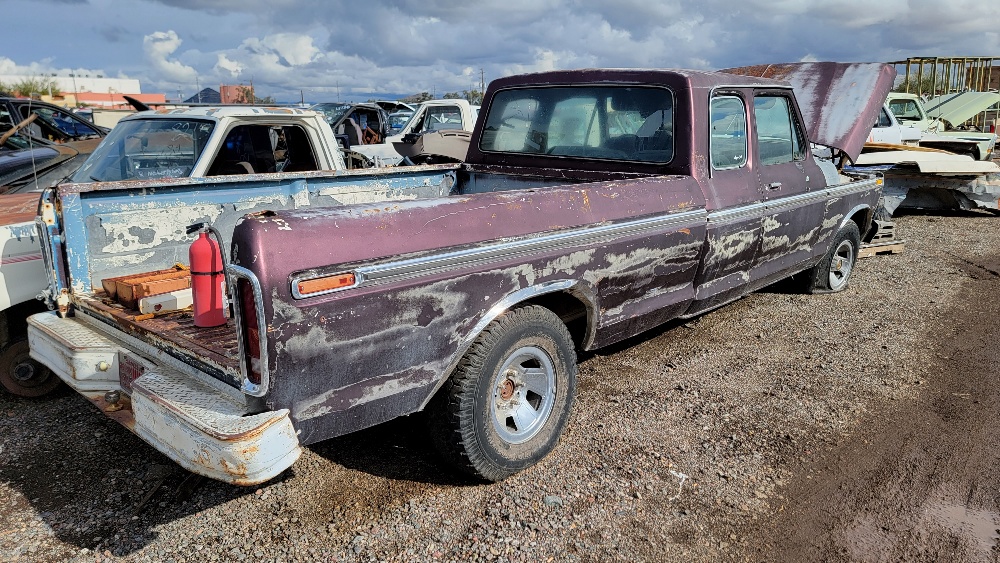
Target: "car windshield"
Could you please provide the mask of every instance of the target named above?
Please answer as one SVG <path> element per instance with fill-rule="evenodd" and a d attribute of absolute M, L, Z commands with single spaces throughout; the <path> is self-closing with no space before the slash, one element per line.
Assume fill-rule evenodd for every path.
<path fill-rule="evenodd" d="M 351 104 L 339 103 L 322 103 L 311 106 L 309 109 L 319 112 L 325 115 L 327 122 L 331 124 L 337 124 L 351 109 Z"/>
<path fill-rule="evenodd" d="M 121 121 L 72 178 L 72 182 L 114 181 L 136 179 L 156 179 L 188 176 L 200 157 L 215 125 L 212 121 L 185 119 L 135 119 Z"/>
<path fill-rule="evenodd" d="M 924 118 L 919 105 L 913 100 L 897 99 L 889 102 L 890 109 L 899 121 L 919 121 Z"/>
<path fill-rule="evenodd" d="M 400 113 L 394 113 L 389 115 L 389 127 L 395 131 L 399 131 L 403 129 L 408 121 L 410 120 L 413 114 L 412 112 L 404 112 Z"/>
<path fill-rule="evenodd" d="M 497 92 L 490 106 L 480 144 L 482 151 L 501 152 L 664 163 L 671 160 L 673 152 L 673 95 L 668 89 L 652 87 L 612 86 L 590 86 L 586 87 L 557 87 L 514 89 Z"/>

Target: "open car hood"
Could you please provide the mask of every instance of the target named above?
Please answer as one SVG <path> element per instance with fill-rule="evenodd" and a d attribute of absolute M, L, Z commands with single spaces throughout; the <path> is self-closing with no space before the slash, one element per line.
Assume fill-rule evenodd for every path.
<path fill-rule="evenodd" d="M 953 93 L 935 97 L 924 103 L 924 107 L 928 117 L 940 119 L 955 127 L 959 126 L 996 104 L 1000 103 L 1000 94 L 993 92 L 969 92 Z"/>
<path fill-rule="evenodd" d="M 787 63 L 723 69 L 728 73 L 784 80 L 793 86 L 798 104 L 804 118 L 810 141 L 842 151 L 853 163 L 857 159 L 870 133 L 888 93 L 892 87 L 896 72 L 892 66 L 880 63 L 850 63 L 816 62 L 812 63 Z"/>

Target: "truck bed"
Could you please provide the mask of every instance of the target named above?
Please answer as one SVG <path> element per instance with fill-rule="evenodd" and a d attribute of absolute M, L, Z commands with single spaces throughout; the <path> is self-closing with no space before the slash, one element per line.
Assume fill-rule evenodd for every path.
<path fill-rule="evenodd" d="M 149 317 L 102 298 L 104 294 L 100 292 L 80 303 L 91 315 L 102 319 L 128 334 L 139 337 L 167 353 L 189 361 L 194 357 L 210 362 L 210 371 L 221 370 L 235 374 L 240 371 L 235 323 L 231 319 L 223 326 L 207 328 L 196 327 L 190 311 L 176 311 Z"/>

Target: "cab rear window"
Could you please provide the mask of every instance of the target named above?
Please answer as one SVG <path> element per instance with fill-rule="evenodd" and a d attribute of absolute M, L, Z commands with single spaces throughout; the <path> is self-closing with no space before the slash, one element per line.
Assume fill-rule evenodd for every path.
<path fill-rule="evenodd" d="M 658 87 L 610 86 L 556 87 L 513 89 L 499 92 L 494 96 L 479 145 L 482 151 L 546 155 L 554 157 L 584 158 L 665 163 L 673 158 L 673 96 L 670 90 Z"/>

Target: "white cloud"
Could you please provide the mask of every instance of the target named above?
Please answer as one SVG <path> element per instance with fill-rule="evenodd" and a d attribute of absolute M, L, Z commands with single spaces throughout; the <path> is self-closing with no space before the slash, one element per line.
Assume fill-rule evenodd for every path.
<path fill-rule="evenodd" d="M 239 76 L 245 68 L 245 65 L 233 60 L 229 59 L 226 54 L 220 53 L 218 56 L 217 62 L 213 70 L 220 73 L 227 73 L 234 78 Z"/>
<path fill-rule="evenodd" d="M 292 33 L 284 33 L 266 36 L 261 43 L 269 48 L 282 59 L 293 66 L 308 64 L 316 58 L 320 51 L 313 45 L 313 38 L 307 35 Z"/>
<path fill-rule="evenodd" d="M 143 46 L 146 59 L 167 83 L 194 83 L 198 74 L 195 69 L 176 60 L 167 59 L 180 47 L 182 42 L 178 35 L 172 30 L 164 32 L 155 32 L 144 37 Z"/>
<path fill-rule="evenodd" d="M 118 34 L 114 48 L 99 30 L 116 17 L 111 0 L 59 5 L 59 14 L 25 0 L 9 0 L 14 11 L 38 10 L 38 21 L 75 21 L 44 43 L 36 42 L 25 25 L 9 30 L 0 72 L 12 67 L 32 73 L 124 74 L 143 80 L 143 90 L 173 92 L 205 84 L 252 81 L 259 94 L 297 100 L 300 88 L 311 98 L 364 100 L 371 97 L 427 91 L 439 94 L 478 87 L 481 68 L 487 80 L 512 73 L 584 67 L 680 67 L 705 69 L 802 60 L 883 61 L 903 59 L 911 55 L 1000 53 L 1000 41 L 993 18 L 983 16 L 982 0 L 955 0 L 943 8 L 939 0 L 827 0 L 749 0 L 737 3 L 730 0 L 465 0 L 367 0 L 361 6 L 354 0 L 155 0 L 128 4 L 129 34 Z M 107 71 L 78 69 L 95 61 L 108 67 Z M 141 51 L 127 43 L 145 35 Z"/>

